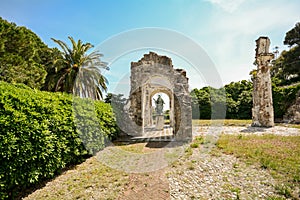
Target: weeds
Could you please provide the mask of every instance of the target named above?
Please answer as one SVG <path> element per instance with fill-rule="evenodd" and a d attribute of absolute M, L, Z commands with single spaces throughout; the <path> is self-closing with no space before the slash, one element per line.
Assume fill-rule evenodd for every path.
<path fill-rule="evenodd" d="M 186 157 L 190 157 L 193 153 L 193 151 L 191 147 L 187 147 L 185 150 L 185 155 Z"/>
<path fill-rule="evenodd" d="M 197 148 L 202 144 L 204 144 L 204 140 L 203 136 L 197 136 L 190 145 L 191 148 Z"/>
<path fill-rule="evenodd" d="M 276 190 L 278 194 L 282 195 L 287 198 L 288 198 L 292 197 L 291 192 L 292 194 L 292 191 L 290 187 L 284 184 L 280 184 L 282 185 L 277 185 L 275 186 L 275 190 Z"/>

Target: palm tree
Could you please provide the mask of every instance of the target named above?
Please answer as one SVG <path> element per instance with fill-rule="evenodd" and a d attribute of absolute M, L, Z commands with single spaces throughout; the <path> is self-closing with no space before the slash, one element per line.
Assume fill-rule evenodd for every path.
<path fill-rule="evenodd" d="M 102 54 L 98 52 L 100 51 L 95 51 L 89 54 L 85 54 L 94 46 L 89 43 L 84 43 L 80 40 L 76 43 L 74 39 L 70 36 L 68 37 L 72 44 L 72 48 L 69 47 L 65 42 L 51 38 L 52 40 L 60 46 L 63 51 L 61 53 L 61 57 L 57 58 L 54 63 L 56 67 L 56 80 L 55 91 L 60 91 L 74 94 L 83 97 L 89 97 L 93 99 L 103 99 L 102 92 L 107 90 L 107 86 L 108 82 L 106 78 L 101 74 L 101 69 L 109 70 L 107 63 L 101 61 Z"/>

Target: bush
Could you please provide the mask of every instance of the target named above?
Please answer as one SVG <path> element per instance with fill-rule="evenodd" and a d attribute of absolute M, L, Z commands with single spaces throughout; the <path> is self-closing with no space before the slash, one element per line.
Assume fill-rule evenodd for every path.
<path fill-rule="evenodd" d="M 285 87 L 280 87 L 276 86 L 273 84 L 272 88 L 273 104 L 274 108 L 274 112 L 275 118 L 280 118 L 282 119 L 284 115 L 287 111 L 290 106 L 295 102 L 297 95 L 297 94 L 300 90 L 300 84 L 296 85 L 287 86 Z"/>
<path fill-rule="evenodd" d="M 116 136 L 117 130 L 114 116 L 110 105 L 100 102 L 91 102 L 91 100 L 78 99 L 72 100 L 72 96 L 66 94 L 43 92 L 31 89 L 25 86 L 19 85 L 15 86 L 4 82 L 0 82 L 0 185 L 0 199 L 9 198 L 13 198 L 18 195 L 21 191 L 38 183 L 43 180 L 51 178 L 60 171 L 63 167 L 80 162 L 87 156 L 103 148 L 105 140 L 111 139 Z"/>

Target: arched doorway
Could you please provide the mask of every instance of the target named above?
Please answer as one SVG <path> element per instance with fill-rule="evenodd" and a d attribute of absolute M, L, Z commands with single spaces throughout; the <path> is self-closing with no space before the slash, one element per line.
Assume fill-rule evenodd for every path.
<path fill-rule="evenodd" d="M 143 58 L 137 62 L 131 62 L 131 75 L 130 79 L 131 89 L 129 98 L 130 106 L 130 115 L 135 124 L 139 129 L 134 131 L 135 133 L 143 135 L 146 129 L 153 126 L 152 99 L 155 94 L 160 92 L 165 94 L 169 97 L 170 115 L 170 126 L 173 127 L 175 138 L 181 140 L 190 140 L 192 137 L 192 123 L 191 100 L 188 89 L 188 79 L 184 70 L 180 69 L 173 69 L 172 60 L 165 56 L 160 56 L 155 53 L 151 52 L 149 54 L 145 54 Z"/>

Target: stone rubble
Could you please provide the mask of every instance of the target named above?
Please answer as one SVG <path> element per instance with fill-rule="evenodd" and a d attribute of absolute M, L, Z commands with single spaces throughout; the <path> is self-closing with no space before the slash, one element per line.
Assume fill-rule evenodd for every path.
<path fill-rule="evenodd" d="M 248 166 L 233 156 L 224 154 L 219 157 L 206 154 L 193 159 L 194 164 L 194 168 L 186 168 L 183 164 L 183 168 L 176 168 L 167 176 L 170 184 L 170 191 L 171 199 L 250 199 L 263 199 L 272 196 L 276 196 L 276 192 L 274 188 L 275 182 L 269 173 L 265 170 L 258 169 L 253 165 Z"/>

